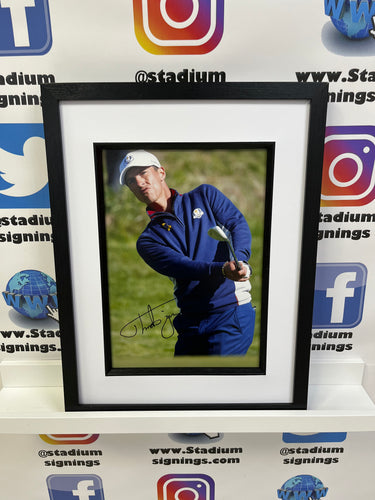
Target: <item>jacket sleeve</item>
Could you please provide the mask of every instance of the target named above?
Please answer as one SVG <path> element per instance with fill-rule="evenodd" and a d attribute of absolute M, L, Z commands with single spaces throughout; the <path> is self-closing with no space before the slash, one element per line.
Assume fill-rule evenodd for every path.
<path fill-rule="evenodd" d="M 155 242 L 153 239 L 146 236 L 141 236 L 137 242 L 137 250 L 139 254 L 150 267 L 159 273 L 178 280 L 199 280 L 215 277 L 217 278 L 222 276 L 221 268 L 223 263 L 217 262 L 208 262 L 193 260 L 165 244 Z"/>
<path fill-rule="evenodd" d="M 238 260 L 246 262 L 249 260 L 251 253 L 251 233 L 247 222 L 244 216 L 236 206 L 222 193 L 215 187 L 207 185 L 207 197 L 209 198 L 211 207 L 216 220 L 229 231 L 232 239 L 232 243 Z"/>

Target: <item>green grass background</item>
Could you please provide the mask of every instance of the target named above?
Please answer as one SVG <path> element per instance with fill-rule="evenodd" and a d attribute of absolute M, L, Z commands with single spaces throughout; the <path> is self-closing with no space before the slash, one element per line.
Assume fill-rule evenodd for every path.
<path fill-rule="evenodd" d="M 212 366 L 259 367 L 262 272 L 263 236 L 267 150 L 263 149 L 247 149 L 169 150 L 152 150 L 166 170 L 168 186 L 174 188 L 180 193 L 186 192 L 203 183 L 215 185 L 237 206 L 247 219 L 252 235 L 252 255 L 250 262 L 253 269 L 252 284 L 252 302 L 256 309 L 256 320 L 254 340 L 247 355 L 243 357 L 173 357 L 174 346 L 177 336 L 176 332 L 168 338 L 163 338 L 159 327 L 149 329 L 130 338 L 120 335 L 121 329 L 129 322 L 147 311 L 148 305 L 152 308 L 171 300 L 155 318 L 164 319 L 166 315 L 178 314 L 178 310 L 173 300 L 173 286 L 170 280 L 152 270 L 139 256 L 136 250 L 136 240 L 149 221 L 145 208 L 126 187 L 119 187 L 116 182 L 109 183 L 110 174 L 115 168 L 115 179 L 118 178 L 118 164 L 109 164 L 105 150 L 103 152 L 103 166 L 106 234 L 112 361 L 113 368 L 144 367 Z M 134 329 L 126 332 L 133 335 Z M 144 317 L 146 324 L 151 322 Z"/>

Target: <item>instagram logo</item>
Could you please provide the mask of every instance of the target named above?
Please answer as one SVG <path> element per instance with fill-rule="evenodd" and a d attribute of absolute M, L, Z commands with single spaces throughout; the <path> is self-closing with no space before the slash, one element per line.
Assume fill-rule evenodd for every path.
<path fill-rule="evenodd" d="M 203 474 L 169 474 L 160 478 L 157 485 L 158 496 L 158 500 L 214 500 L 214 482 L 212 478 Z"/>
<path fill-rule="evenodd" d="M 213 50 L 219 43 L 223 34 L 224 12 L 224 0 L 133 0 L 134 12 L 135 33 L 138 41 L 145 50 L 155 55 L 174 54 L 205 54 Z"/>
<path fill-rule="evenodd" d="M 375 126 L 343 126 L 341 127 L 327 127 L 323 165 L 321 206 L 361 206 L 370 203 L 375 197 Z"/>
<path fill-rule="evenodd" d="M 99 434 L 46 434 L 42 435 L 39 435 L 42 440 L 49 444 L 90 444 L 94 442 L 99 438 Z"/>

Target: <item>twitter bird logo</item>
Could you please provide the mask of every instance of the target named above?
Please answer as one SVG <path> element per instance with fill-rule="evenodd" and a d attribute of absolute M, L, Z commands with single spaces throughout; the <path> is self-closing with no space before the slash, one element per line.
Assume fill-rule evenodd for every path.
<path fill-rule="evenodd" d="M 29 196 L 41 190 L 48 182 L 46 158 L 45 153 L 45 140 L 39 137 L 31 137 L 25 142 L 22 155 L 16 155 L 8 152 L 0 148 L 0 172 L 2 179 L 11 187 L 4 187 L 1 191 L 8 196 L 13 196 L 18 197 Z"/>
<path fill-rule="evenodd" d="M 0 124 L 0 208 L 49 208 L 48 179 L 43 124 Z"/>

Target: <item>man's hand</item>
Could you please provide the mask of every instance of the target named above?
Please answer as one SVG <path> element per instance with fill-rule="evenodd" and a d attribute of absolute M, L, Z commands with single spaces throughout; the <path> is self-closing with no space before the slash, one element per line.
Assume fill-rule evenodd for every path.
<path fill-rule="evenodd" d="M 224 264 L 223 269 L 223 273 L 225 277 L 234 281 L 238 281 L 243 282 L 249 279 L 251 273 L 250 268 L 247 263 L 240 261 L 241 269 L 237 269 L 235 261 L 229 261 Z"/>

